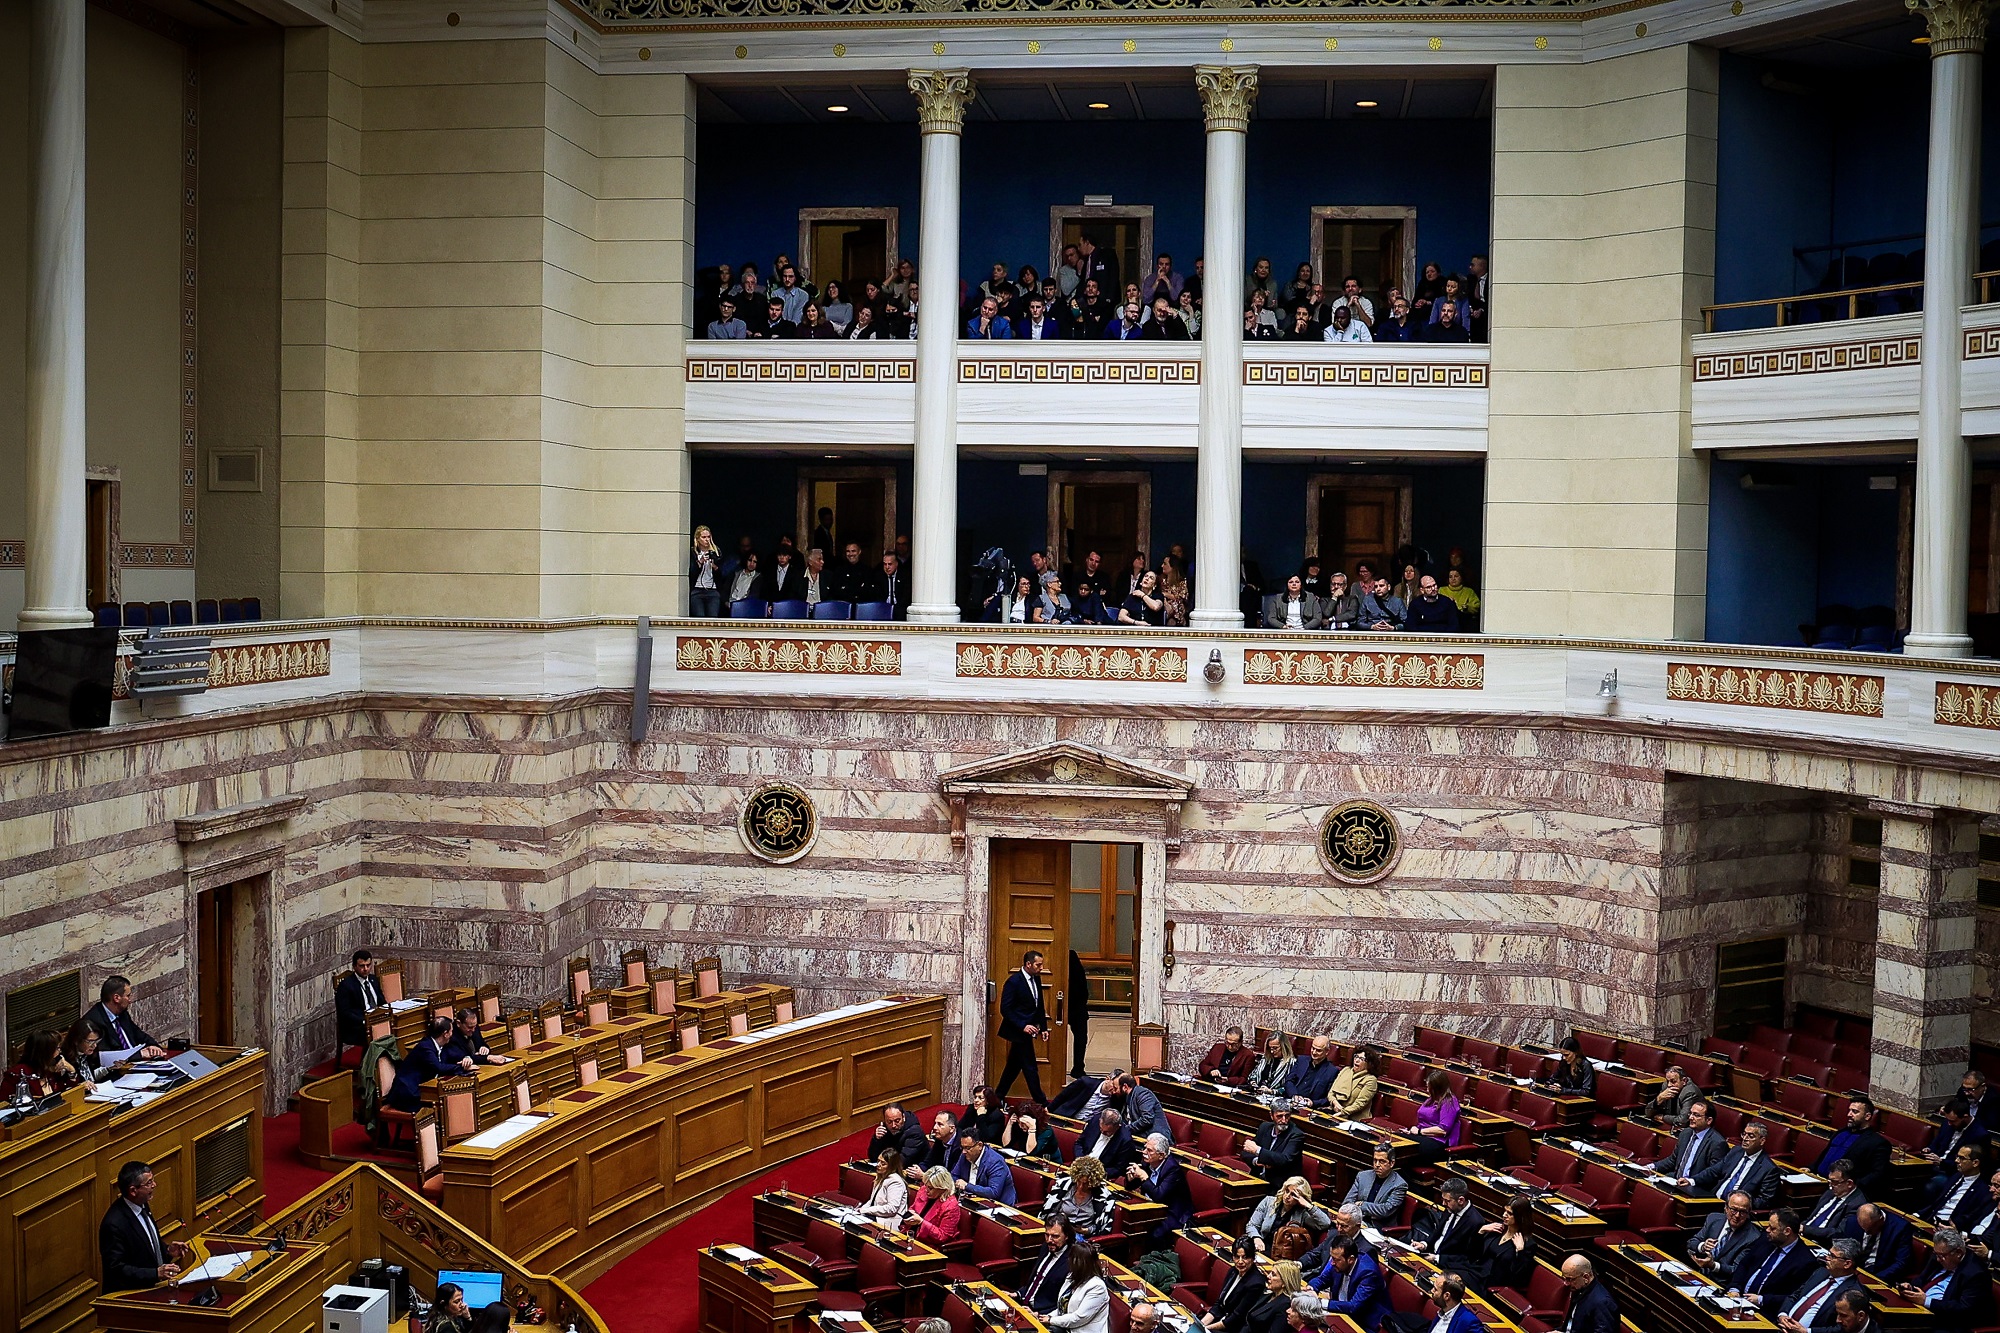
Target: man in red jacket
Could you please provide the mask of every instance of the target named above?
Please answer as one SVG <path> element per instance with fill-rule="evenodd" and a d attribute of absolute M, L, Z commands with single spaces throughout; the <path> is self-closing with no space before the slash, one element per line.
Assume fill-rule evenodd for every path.
<path fill-rule="evenodd" d="M 1199 1064 L 1197 1072 L 1200 1078 L 1234 1087 L 1243 1085 L 1253 1065 L 1254 1055 L 1243 1043 L 1243 1034 L 1240 1027 L 1232 1026 L 1227 1029 L 1223 1040 L 1213 1046 Z"/>

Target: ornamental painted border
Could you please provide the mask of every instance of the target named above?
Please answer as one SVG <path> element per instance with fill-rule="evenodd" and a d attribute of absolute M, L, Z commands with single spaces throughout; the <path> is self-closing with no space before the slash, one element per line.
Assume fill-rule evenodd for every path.
<path fill-rule="evenodd" d="M 687 362 L 687 380 L 692 383 L 915 383 L 915 361 L 908 359 L 856 360 L 796 360 L 774 361 L 751 359 L 699 358 Z"/>
<path fill-rule="evenodd" d="M 816 842 L 821 826 L 819 813 L 809 794 L 791 783 L 772 780 L 761 785 L 745 797 L 737 821 L 738 835 L 746 849 L 758 859 L 774 865 L 789 865 L 807 856 Z M 803 807 L 808 822 L 803 843 L 787 851 L 762 846 L 752 831 L 751 822 L 763 801 L 772 794 L 782 794 L 792 798 Z"/>
<path fill-rule="evenodd" d="M 1885 677 L 1850 673 L 1749 668 L 1669 661 L 1667 665 L 1667 698 L 1672 700 L 1856 716 L 1884 717 Z"/>
<path fill-rule="evenodd" d="M 1696 354 L 1693 379 L 1699 383 L 1890 368 L 1921 363 L 1921 341 L 1919 335 L 1914 335 L 1777 349 Z"/>
<path fill-rule="evenodd" d="M 1060 15 L 1081 19 L 1100 13 L 1109 16 L 1149 16 L 1165 11 L 1195 12 L 1214 7 L 1213 0 L 1095 0 L 1089 5 L 1038 0 L 566 0 L 605 28 L 681 20 L 839 18 L 888 18 L 907 14 L 934 21 L 956 13 L 983 20 L 1004 16 L 1029 16 L 1043 22 Z M 1233 0 L 1231 7 L 1249 13 L 1293 14 L 1324 11 L 1345 17 L 1413 11 L 1426 6 L 1426 0 Z M 1581 10 L 1589 0 L 1459 0 L 1454 8 L 1477 12 L 1480 17 Z"/>
<path fill-rule="evenodd" d="M 1484 364 L 1451 362 L 1411 364 L 1399 363 L 1349 362 L 1315 363 L 1247 361 L 1242 368 L 1244 386 L 1359 388 L 1415 388 L 1482 389 L 1487 386 L 1487 368 Z"/>
<path fill-rule="evenodd" d="M 1187 649 L 1123 645 L 1089 646 L 1053 643 L 961 642 L 956 645 L 956 676 L 962 678 L 1073 680 L 1184 683 L 1187 679 Z"/>
<path fill-rule="evenodd" d="M 1315 847 L 1323 866 L 1331 876 L 1342 884 L 1359 887 L 1378 883 L 1392 874 L 1400 860 L 1404 845 L 1401 829 L 1392 812 L 1375 802 L 1364 799 L 1356 799 L 1339 804 L 1324 815 L 1315 830 Z M 1327 847 L 1328 835 L 1337 823 L 1350 816 L 1359 814 L 1374 816 L 1385 824 L 1389 833 L 1389 850 L 1377 865 L 1359 875 L 1349 874 L 1329 855 Z"/>
<path fill-rule="evenodd" d="M 676 638 L 676 660 L 679 670 L 742 673 L 817 674 L 861 676 L 901 676 L 900 645 L 893 641 L 817 640 L 766 636 L 690 635 Z"/>
<path fill-rule="evenodd" d="M 326 677 L 331 675 L 330 639 L 307 640 L 237 645 L 219 645 L 211 648 L 207 689 L 212 690 Z M 113 699 L 129 699 L 129 675 L 135 657 L 122 653 L 114 663 Z M 0 672 L 0 678 L 10 690 L 15 666 L 9 662 Z"/>
<path fill-rule="evenodd" d="M 1120 384 L 1191 385 L 1200 383 L 1200 362 L 1191 360 L 1166 362 L 1001 360 L 981 358 L 959 361 L 959 382 L 985 384 L 1006 383 L 1115 385 Z"/>
<path fill-rule="evenodd" d="M 1935 683 L 1933 719 L 1937 725 L 2000 731 L 2000 687 L 1943 681 Z"/>
<path fill-rule="evenodd" d="M 1252 650 L 1244 656 L 1243 679 L 1249 684 L 1466 690 L 1479 691 L 1484 689 L 1484 657 L 1479 654 L 1372 652 L 1306 650 Z"/>

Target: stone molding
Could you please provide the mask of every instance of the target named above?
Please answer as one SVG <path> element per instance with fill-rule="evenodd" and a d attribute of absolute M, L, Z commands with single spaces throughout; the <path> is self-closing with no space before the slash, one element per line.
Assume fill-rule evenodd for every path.
<path fill-rule="evenodd" d="M 194 844 L 288 820 L 305 810 L 310 803 L 304 795 L 288 795 L 250 802 L 174 819 L 177 840 L 183 844 Z"/>

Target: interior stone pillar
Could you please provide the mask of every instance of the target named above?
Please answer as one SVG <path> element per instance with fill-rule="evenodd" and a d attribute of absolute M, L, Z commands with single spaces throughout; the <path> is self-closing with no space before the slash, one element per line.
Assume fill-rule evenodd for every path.
<path fill-rule="evenodd" d="M 1933 656 L 1970 656 L 1972 644 L 1967 629 L 1971 462 L 1962 422 L 1963 305 L 1969 296 L 1979 233 L 1978 200 L 1982 68 L 1987 0 L 1906 0 L 1907 8 L 1926 17 L 1930 35 L 1932 101 L 1929 125 L 1923 322 L 1914 514 L 1910 631 L 1906 640 L 1908 651 Z"/>
<path fill-rule="evenodd" d="M 922 150 L 915 428 L 912 516 L 912 600 L 906 615 L 913 623 L 955 623 L 960 619 L 956 598 L 956 545 L 957 475 L 956 464 L 957 284 L 960 220 L 960 166 L 964 109 L 974 94 L 968 70 L 910 70 L 907 84 L 919 103 Z"/>
<path fill-rule="evenodd" d="M 25 603 L 18 622 L 25 631 L 90 625 L 92 617 L 86 604 L 85 233 L 85 0 L 36 0 L 33 6 L 32 99 L 35 144 L 27 326 Z"/>
<path fill-rule="evenodd" d="M 1869 808 L 1882 817 L 1881 879 L 1878 897 L 1871 1072 L 1871 1094 L 1881 1103 L 1908 1110 L 1933 1107 L 1956 1089 L 1969 1057 L 1979 819 L 1965 812 L 1874 801 Z"/>
<path fill-rule="evenodd" d="M 1198 66 L 1195 73 L 1206 121 L 1206 179 L 1204 225 L 1205 278 L 1198 427 L 1196 544 L 1191 628 L 1219 630 L 1241 627 L 1242 411 L 1243 342 L 1239 316 L 1243 305 L 1248 121 L 1258 87 L 1258 67 Z"/>

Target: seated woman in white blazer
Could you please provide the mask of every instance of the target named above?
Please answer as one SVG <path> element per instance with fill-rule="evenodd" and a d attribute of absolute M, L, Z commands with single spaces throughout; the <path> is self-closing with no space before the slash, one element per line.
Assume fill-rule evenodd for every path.
<path fill-rule="evenodd" d="M 1110 1301 L 1108 1286 L 1103 1276 L 1097 1247 L 1089 1241 L 1079 1239 L 1071 1248 L 1069 1274 L 1054 1313 L 1044 1317 L 1044 1322 L 1049 1328 L 1067 1333 L 1109 1333 L 1109 1315 Z"/>

